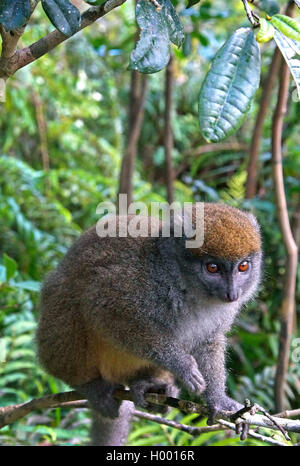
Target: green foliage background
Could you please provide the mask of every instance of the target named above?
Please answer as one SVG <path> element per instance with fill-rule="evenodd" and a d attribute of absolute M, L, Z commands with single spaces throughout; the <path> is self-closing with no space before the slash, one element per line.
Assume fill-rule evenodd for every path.
<path fill-rule="evenodd" d="M 7 99 L 0 112 L 0 387 L 1 405 L 23 402 L 31 398 L 68 389 L 63 383 L 45 374 L 36 361 L 34 335 L 38 314 L 38 289 L 45 274 L 54 267 L 78 235 L 97 220 L 95 212 L 99 201 L 116 199 L 120 164 L 125 145 L 130 73 L 127 69 L 130 53 L 134 45 L 135 25 L 133 3 L 128 2 L 41 59 L 20 71 L 9 81 Z M 270 176 L 270 131 L 273 114 L 270 108 L 265 126 L 259 164 L 260 196 L 251 201 L 244 201 L 247 160 L 246 151 L 209 153 L 199 157 L 190 157 L 188 167 L 175 182 L 176 200 L 183 201 L 199 200 L 227 202 L 235 206 L 253 209 L 261 222 L 264 240 L 265 262 L 264 280 L 258 298 L 243 311 L 230 338 L 228 383 L 232 395 L 242 401 L 246 396 L 270 410 L 274 409 L 272 386 L 277 355 L 279 323 L 278 316 L 284 267 L 284 250 L 275 215 L 274 198 Z M 188 34 L 183 49 L 176 49 L 174 103 L 172 119 L 175 140 L 174 161 L 176 170 L 204 142 L 200 135 L 197 114 L 197 103 L 200 86 L 213 56 L 230 32 L 247 23 L 240 1 L 205 1 L 187 11 L 180 2 L 177 9 Z M 143 201 L 166 200 L 164 181 L 161 176 L 164 166 L 163 136 L 164 88 L 164 72 L 149 76 L 149 90 L 134 179 L 134 199 Z M 0 431 L 0 445 L 81 444 L 88 441 L 89 418 L 86 410 L 55 409 L 31 415 Z M 190 435 L 141 420 L 135 422 L 129 441 L 129 445 L 241 445 L 240 440 L 221 432 L 206 434 L 194 439 Z M 284 165 L 287 197 L 291 209 L 299 203 L 300 137 L 298 124 L 300 113 L 299 102 L 292 100 L 292 87 L 288 114 L 284 129 L 285 154 Z M 40 97 L 46 121 L 50 168 L 49 172 L 43 172 L 34 93 Z M 53 28 L 38 7 L 32 25 L 25 33 L 22 45 L 30 44 Z M 299 363 L 291 362 L 287 393 L 288 407 L 299 407 Z M 233 142 L 250 143 L 261 89 L 240 132 L 229 139 Z M 194 425 L 205 425 L 205 421 L 192 416 L 184 416 L 173 410 L 169 417 Z M 273 48 L 272 43 L 262 47 L 262 71 L 267 72 Z M 297 309 L 299 313 L 300 285 L 297 281 Z M 257 444 L 252 439 L 242 444 Z M 271 104 L 274 109 L 276 91 Z"/>

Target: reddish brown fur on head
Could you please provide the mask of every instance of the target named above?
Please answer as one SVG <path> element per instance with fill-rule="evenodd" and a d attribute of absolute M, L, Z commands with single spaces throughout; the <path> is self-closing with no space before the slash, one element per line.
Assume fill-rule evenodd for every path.
<path fill-rule="evenodd" d="M 199 256 L 206 254 L 217 257 L 221 257 L 230 260 L 234 260 L 245 257 L 254 252 L 258 252 L 261 247 L 261 240 L 259 230 L 251 220 L 248 214 L 230 206 L 224 204 L 210 203 L 204 203 L 204 244 L 199 248 L 189 250 L 194 254 Z"/>

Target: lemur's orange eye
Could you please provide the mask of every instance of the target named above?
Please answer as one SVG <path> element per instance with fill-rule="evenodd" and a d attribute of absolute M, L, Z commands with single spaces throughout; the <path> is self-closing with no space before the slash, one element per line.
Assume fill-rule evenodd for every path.
<path fill-rule="evenodd" d="M 209 263 L 205 265 L 207 266 L 206 267 L 208 272 L 214 274 L 212 273 L 217 273 L 219 271 L 219 267 L 215 264 L 213 263 Z"/>
<path fill-rule="evenodd" d="M 246 261 L 241 262 L 238 267 L 238 269 L 240 272 L 244 272 L 248 270 L 249 264 L 249 262 L 245 260 Z"/>

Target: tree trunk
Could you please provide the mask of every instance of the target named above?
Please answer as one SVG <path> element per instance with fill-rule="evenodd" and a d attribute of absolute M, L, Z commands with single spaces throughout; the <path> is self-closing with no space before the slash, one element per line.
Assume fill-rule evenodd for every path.
<path fill-rule="evenodd" d="M 132 182 L 138 142 L 142 126 L 147 89 L 147 76 L 141 74 L 134 70 L 131 72 L 131 85 L 129 109 L 129 123 L 127 145 L 122 162 L 121 169 L 119 187 L 119 194 L 127 194 L 128 205 L 132 202 L 133 198 L 133 180 Z"/>

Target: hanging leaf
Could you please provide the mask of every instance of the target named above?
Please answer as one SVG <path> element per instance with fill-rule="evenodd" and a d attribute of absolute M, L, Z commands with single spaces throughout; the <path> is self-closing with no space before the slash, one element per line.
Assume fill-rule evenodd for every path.
<path fill-rule="evenodd" d="M 172 4 L 169 0 L 162 0 L 162 9 L 160 13 L 162 14 L 167 25 L 170 39 L 172 43 L 173 43 L 179 47 L 183 44 L 184 38 L 184 30 L 176 11 Z"/>
<path fill-rule="evenodd" d="M 300 100 L 300 59 L 294 57 L 297 55 L 300 55 L 300 44 L 287 37 L 279 31 L 275 31 L 274 39 L 284 58 L 290 70 L 292 76 L 296 84 L 299 98 Z"/>
<path fill-rule="evenodd" d="M 27 22 L 30 16 L 31 11 L 30 10 L 30 0 L 0 0 L 0 22 L 4 27 L 8 31 L 21 27 Z"/>
<path fill-rule="evenodd" d="M 234 133 L 242 124 L 250 107 L 252 99 L 259 85 L 260 73 L 260 51 L 253 32 L 251 28 L 240 28 L 233 34 L 217 53 L 213 61 L 210 69 L 203 83 L 199 97 L 199 114 L 200 128 L 203 136 L 209 142 L 217 142 L 222 140 Z"/>
<path fill-rule="evenodd" d="M 63 34 L 67 36 L 71 36 L 76 33 L 79 29 L 81 22 L 81 16 L 79 10 L 71 3 L 67 0 L 42 0 L 42 5 L 45 12 L 48 17 L 54 26 Z"/>
<path fill-rule="evenodd" d="M 137 3 L 136 10 L 136 19 L 141 31 L 140 38 L 135 48 L 131 54 L 130 59 L 129 69 L 134 69 L 144 73 L 154 73 L 159 71 L 165 67 L 169 61 L 170 57 L 170 41 L 179 47 L 182 45 L 184 38 L 184 31 L 178 16 L 170 0 L 160 0 L 162 8 L 158 11 L 153 4 L 147 0 L 141 0 Z"/>
<path fill-rule="evenodd" d="M 290 17 L 283 15 L 278 14 L 271 17 L 271 23 L 281 32 L 288 37 L 295 40 L 299 40 L 300 42 L 300 25 L 297 21 Z"/>
<path fill-rule="evenodd" d="M 256 40 L 260 43 L 264 43 L 269 41 L 273 38 L 275 30 L 271 23 L 262 17 L 260 20 L 260 27 L 258 31 L 256 36 Z"/>
<path fill-rule="evenodd" d="M 162 10 L 156 11 L 154 5 L 147 0 L 141 0 L 137 3 L 136 10 L 136 20 L 141 30 L 140 37 L 135 49 L 131 52 L 129 69 L 134 69 L 144 73 L 154 73 L 159 71 L 165 67 L 168 63 L 170 58 L 170 46 L 169 31 L 163 15 L 161 13 Z"/>

